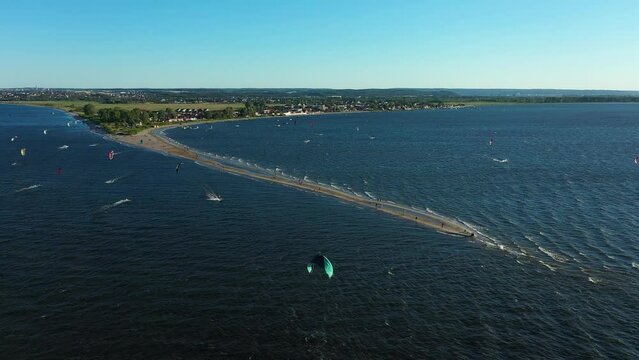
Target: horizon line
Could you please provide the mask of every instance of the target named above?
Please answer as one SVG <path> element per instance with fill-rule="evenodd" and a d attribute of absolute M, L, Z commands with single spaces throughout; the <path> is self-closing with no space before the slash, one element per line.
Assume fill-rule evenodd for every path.
<path fill-rule="evenodd" d="M 27 89 L 42 89 L 65 90 L 527 90 L 525 91 L 538 90 L 571 91 L 604 91 L 635 92 L 639 92 L 639 88 L 635 89 L 614 89 L 592 88 L 558 88 L 551 87 L 547 88 L 539 87 L 526 88 L 506 87 L 409 87 L 366 87 L 362 88 L 316 87 L 60 87 L 38 86 L 22 86 L 20 87 L 0 87 L 0 90 Z"/>

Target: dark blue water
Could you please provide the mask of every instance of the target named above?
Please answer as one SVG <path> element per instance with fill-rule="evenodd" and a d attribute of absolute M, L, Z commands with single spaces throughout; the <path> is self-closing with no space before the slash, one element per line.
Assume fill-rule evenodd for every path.
<path fill-rule="evenodd" d="M 636 210 L 638 170 L 633 158 L 639 151 L 639 104 L 488 106 L 465 110 L 335 115 L 292 119 L 268 119 L 166 131 L 168 135 L 193 147 L 299 177 L 304 177 L 360 194 L 429 209 L 465 221 L 486 235 L 481 241 L 449 237 L 388 216 L 320 196 L 224 174 L 187 162 L 176 175 L 176 159 L 106 141 L 63 113 L 42 108 L 0 105 L 0 352 L 11 358 L 432 358 L 606 357 L 631 358 L 639 357 L 639 240 L 635 230 L 639 220 Z M 305 273 L 306 260 L 319 251 L 328 256 L 336 268 L 331 280 Z M 211 188 L 225 199 L 221 202 L 207 201 L 203 187 Z M 111 162 L 105 153 L 113 148 L 117 155 Z"/>

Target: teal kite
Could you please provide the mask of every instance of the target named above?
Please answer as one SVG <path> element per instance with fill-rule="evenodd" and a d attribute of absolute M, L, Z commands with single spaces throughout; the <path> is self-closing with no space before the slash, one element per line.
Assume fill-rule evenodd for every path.
<path fill-rule="evenodd" d="M 324 269 L 325 272 L 330 279 L 333 275 L 333 266 L 329 259 L 322 255 L 315 255 L 307 265 L 307 270 L 309 274 L 313 271 L 315 265 L 325 268 Z"/>

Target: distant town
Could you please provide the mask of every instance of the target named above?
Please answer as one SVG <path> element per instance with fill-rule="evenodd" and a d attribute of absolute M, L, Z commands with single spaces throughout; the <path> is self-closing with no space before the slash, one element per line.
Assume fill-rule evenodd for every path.
<path fill-rule="evenodd" d="M 457 89 L 235 89 L 70 89 L 20 88 L 16 89 L 0 89 L 0 103 L 8 103 L 45 106 L 62 109 L 85 119 L 109 133 L 134 134 L 142 129 L 177 122 L 279 116 L 294 116 L 349 112 L 388 111 L 403 111 L 433 109 L 456 109 L 469 106 L 504 103 L 610 102 L 639 102 L 639 93 L 614 91 L 546 90 L 479 90 Z"/>

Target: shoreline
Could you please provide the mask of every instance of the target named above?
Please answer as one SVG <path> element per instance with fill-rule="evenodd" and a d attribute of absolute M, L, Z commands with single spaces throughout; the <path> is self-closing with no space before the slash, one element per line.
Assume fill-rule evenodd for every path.
<path fill-rule="evenodd" d="M 270 183 L 329 197 L 382 212 L 395 217 L 403 219 L 444 234 L 465 237 L 475 237 L 475 230 L 454 219 L 381 200 L 366 199 L 347 192 L 338 190 L 328 186 L 304 180 L 281 176 L 275 172 L 271 175 L 256 172 L 251 170 L 221 162 L 213 157 L 202 154 L 174 140 L 159 134 L 161 131 L 182 126 L 184 124 L 173 124 L 169 126 L 145 129 L 134 135 L 122 135 L 100 134 L 114 141 L 125 145 L 156 152 L 173 157 L 192 161 L 199 165 L 208 167 L 226 173 L 264 182 Z"/>

